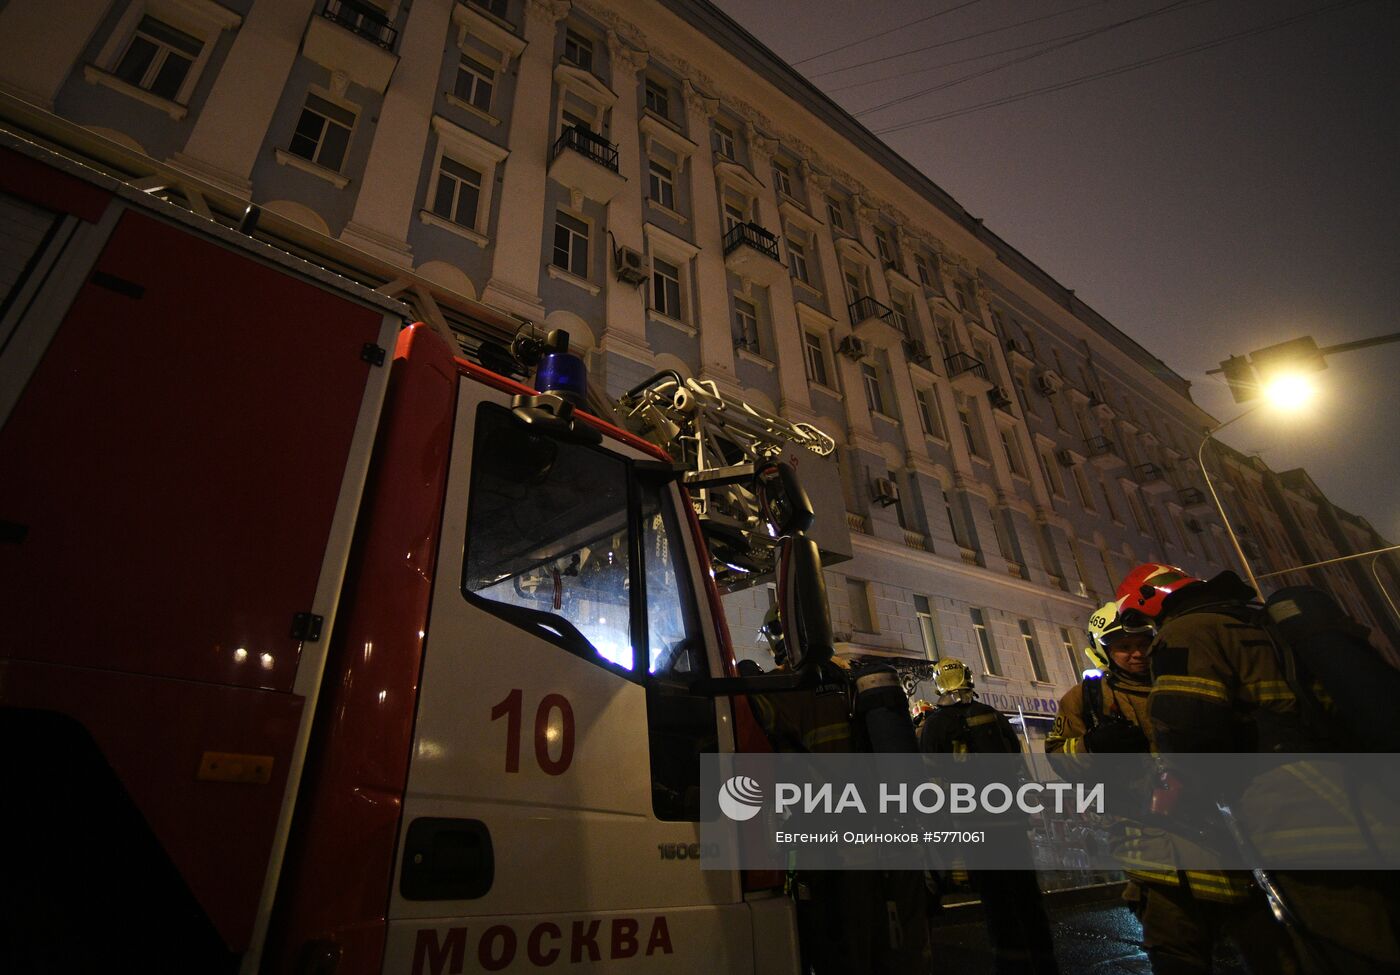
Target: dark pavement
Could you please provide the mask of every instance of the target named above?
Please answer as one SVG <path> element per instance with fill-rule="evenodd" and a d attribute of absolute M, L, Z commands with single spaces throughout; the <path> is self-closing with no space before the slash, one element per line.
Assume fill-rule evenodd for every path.
<path fill-rule="evenodd" d="M 1118 888 L 1110 888 L 1086 901 L 1075 897 L 1051 896 L 1047 902 L 1061 975 L 1150 975 L 1151 967 L 1140 945 L 1141 927 L 1131 912 L 1117 897 Z M 992 958 L 980 904 L 948 909 L 935 921 L 932 933 L 934 957 L 933 971 L 969 975 L 993 972 Z M 1218 975 L 1245 975 L 1246 971 L 1235 952 L 1227 948 L 1217 954 L 1215 970 Z"/>

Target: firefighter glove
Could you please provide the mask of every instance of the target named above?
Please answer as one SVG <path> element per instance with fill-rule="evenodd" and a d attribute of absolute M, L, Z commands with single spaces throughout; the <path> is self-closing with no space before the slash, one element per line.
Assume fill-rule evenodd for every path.
<path fill-rule="evenodd" d="M 1084 742 L 1089 751 L 1095 753 L 1122 753 L 1145 752 L 1149 751 L 1149 744 L 1145 735 L 1138 726 L 1124 719 L 1118 718 L 1104 721 L 1084 735 Z"/>

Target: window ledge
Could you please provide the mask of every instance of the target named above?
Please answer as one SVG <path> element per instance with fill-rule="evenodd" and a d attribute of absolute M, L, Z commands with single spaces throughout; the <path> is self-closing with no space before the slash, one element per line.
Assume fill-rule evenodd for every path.
<path fill-rule="evenodd" d="M 980 675 L 984 678 L 988 678 L 1006 681 L 1012 679 L 1007 675 L 1003 675 L 985 671 Z"/>
<path fill-rule="evenodd" d="M 823 384 L 808 380 L 808 384 L 810 388 L 840 401 L 844 398 L 842 393 L 833 388 Z"/>
<path fill-rule="evenodd" d="M 823 297 L 823 292 L 814 285 L 795 276 L 791 276 L 792 284 L 796 287 L 819 299 Z"/>
<path fill-rule="evenodd" d="M 334 185 L 337 189 L 344 189 L 349 183 L 349 178 L 337 172 L 293 154 L 283 148 L 277 148 L 274 152 L 276 160 L 280 165 L 289 166 L 300 170 Z"/>
<path fill-rule="evenodd" d="M 744 348 L 736 348 L 736 354 L 739 358 L 753 363 L 760 366 L 769 371 L 775 370 L 775 363 L 769 359 L 757 353 L 752 352 Z"/>
<path fill-rule="evenodd" d="M 681 213 L 654 200 L 647 198 L 646 202 L 649 208 L 653 209 L 670 218 L 684 225 L 689 224 L 689 219 Z"/>
<path fill-rule="evenodd" d="M 931 434 L 924 433 L 924 438 L 926 442 L 934 443 L 945 449 L 951 447 L 948 441 Z"/>
<path fill-rule="evenodd" d="M 898 419 L 880 411 L 871 411 L 871 416 L 896 425 L 900 422 Z"/>
<path fill-rule="evenodd" d="M 89 64 L 84 67 L 84 79 L 91 84 L 99 84 L 165 112 L 171 118 L 178 121 L 184 118 L 188 111 L 187 107 L 133 85 L 93 65 Z"/>
<path fill-rule="evenodd" d="M 651 108 L 647 107 L 643 107 L 642 112 L 643 117 L 650 118 L 672 130 L 676 135 L 681 135 L 681 128 L 678 122 L 672 119 L 667 115 L 663 115 Z"/>
<path fill-rule="evenodd" d="M 1029 682 L 1035 686 L 1053 687 L 1057 686 L 1054 681 L 1037 680 L 1033 680 Z"/>
<path fill-rule="evenodd" d="M 596 296 L 601 292 L 601 288 L 591 282 L 553 264 L 549 264 L 546 271 L 550 277 L 567 283 L 587 292 L 591 295 Z"/>
<path fill-rule="evenodd" d="M 462 237 L 483 248 L 489 245 L 489 239 L 484 235 L 471 228 L 447 219 L 429 210 L 425 209 L 419 211 L 419 218 L 421 222 L 447 231 Z"/>
<path fill-rule="evenodd" d="M 444 92 L 446 101 L 451 105 L 476 116 L 496 127 L 501 124 L 497 117 L 450 92 Z"/>
<path fill-rule="evenodd" d="M 698 333 L 696 328 L 680 320 L 664 314 L 653 308 L 648 308 L 648 316 L 659 323 L 677 330 L 691 337 L 695 337 Z"/>
<path fill-rule="evenodd" d="M 969 451 L 969 455 L 971 460 L 985 466 L 990 468 L 991 464 L 990 460 L 983 457 L 975 452 Z"/>

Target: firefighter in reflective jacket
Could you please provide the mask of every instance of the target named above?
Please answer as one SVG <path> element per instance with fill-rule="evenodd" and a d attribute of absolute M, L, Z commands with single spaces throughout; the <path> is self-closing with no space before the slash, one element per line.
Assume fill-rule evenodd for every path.
<path fill-rule="evenodd" d="M 1118 591 L 1120 606 L 1136 608 L 1158 619 L 1158 632 L 1151 649 L 1153 688 L 1148 705 L 1155 741 L 1160 752 L 1326 752 L 1325 729 L 1309 728 L 1272 640 L 1251 616 L 1251 605 L 1257 594 L 1230 570 L 1203 582 L 1172 566 L 1147 564 L 1131 572 Z M 1400 972 L 1400 941 L 1394 876 L 1383 872 L 1276 871 L 1272 875 L 1301 925 L 1290 932 L 1304 941 L 1300 953 L 1321 961 L 1320 971 Z M 1242 816 L 1259 826 L 1250 833 L 1255 848 L 1304 856 L 1312 846 L 1318 856 L 1337 849 L 1338 837 L 1313 835 L 1288 819 L 1312 803 L 1334 803 L 1336 791 L 1325 778 L 1310 774 L 1308 761 L 1290 764 L 1283 779 L 1268 782 L 1264 776 L 1246 788 L 1239 804 Z"/>
<path fill-rule="evenodd" d="M 805 968 L 819 975 L 906 975 L 911 971 L 926 971 L 931 960 L 922 873 L 900 872 L 803 870 L 793 875 L 792 886 L 798 902 L 798 922 Z M 862 685 L 878 684 L 887 693 L 887 674 L 857 674 L 846 660 L 835 657 L 823 667 L 815 687 L 801 691 L 750 695 L 754 713 L 776 752 L 839 753 L 871 750 L 870 714 L 859 728 L 852 719 L 861 709 Z M 769 610 L 760 632 L 774 657 L 776 671 L 787 670 L 786 646 L 777 609 Z M 893 705 L 910 729 L 898 747 L 912 751 L 913 740 L 907 700 L 901 691 Z"/>
<path fill-rule="evenodd" d="M 994 957 L 996 975 L 1055 975 L 1057 971 L 1051 934 L 1036 874 L 1033 870 L 969 870 L 969 879 L 980 895 Z M 971 673 L 963 661 L 945 657 L 934 664 L 933 681 L 939 695 L 935 709 L 927 713 L 920 733 L 919 748 L 924 753 L 1020 753 L 1020 742 L 1006 716 L 994 708 L 976 700 Z M 997 838 L 998 843 L 1023 842 L 1026 834 L 1018 828 L 1019 838 L 1010 835 Z M 1031 853 L 1027 843 L 1026 856 L 1028 861 Z"/>
<path fill-rule="evenodd" d="M 1247 873 L 1176 869 L 1175 842 L 1160 830 L 1122 821 L 1117 827 L 1112 843 L 1113 852 L 1124 865 L 1130 882 L 1123 894 L 1143 924 L 1143 945 L 1157 974 L 1209 972 L 1216 942 L 1227 928 L 1255 971 L 1275 971 L 1277 934 L 1258 913 L 1260 905 Z M 1046 740 L 1046 752 L 1073 755 L 1151 751 L 1153 733 L 1148 717 L 1150 684 L 1148 652 L 1155 632 L 1151 619 L 1137 610 L 1120 613 L 1116 602 L 1109 602 L 1091 615 L 1087 628 L 1089 644 L 1085 652 L 1095 669 L 1061 699 L 1056 719 Z"/>

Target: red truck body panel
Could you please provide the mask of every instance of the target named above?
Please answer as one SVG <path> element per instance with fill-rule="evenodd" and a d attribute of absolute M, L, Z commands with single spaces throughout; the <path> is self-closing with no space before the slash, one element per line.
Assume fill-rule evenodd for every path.
<path fill-rule="evenodd" d="M 369 371 L 359 352 L 378 335 L 384 314 L 147 214 L 127 210 L 0 433 L 0 512 L 26 530 L 21 544 L 0 546 L 0 590 L 13 611 L 0 631 L 0 704 L 58 710 L 86 727 L 227 942 L 235 950 L 248 943 L 302 704 L 292 690 L 301 646 L 291 634 L 293 615 L 311 608 Z M 198 780 L 201 756 L 206 751 L 272 756 L 272 781 L 263 785 Z"/>

